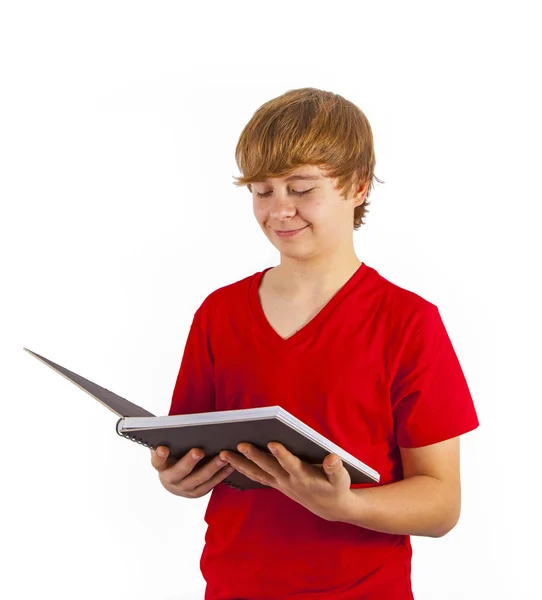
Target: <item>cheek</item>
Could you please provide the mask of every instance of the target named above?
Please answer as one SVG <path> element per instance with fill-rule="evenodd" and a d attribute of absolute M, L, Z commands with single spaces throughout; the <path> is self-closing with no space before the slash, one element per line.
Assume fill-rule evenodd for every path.
<path fill-rule="evenodd" d="M 263 226 L 268 222 L 269 218 L 269 208 L 264 205 L 259 204 L 255 202 L 253 206 L 253 213 L 257 221 Z"/>
<path fill-rule="evenodd" d="M 253 213 L 256 219 L 259 221 L 262 219 L 263 215 L 263 213 L 260 208 L 257 207 L 255 203 L 253 205 Z"/>
<path fill-rule="evenodd" d="M 266 211 L 260 208 L 254 207 L 253 213 L 254 212 L 255 219 L 263 226 L 264 226 L 266 222 L 268 217 Z"/>

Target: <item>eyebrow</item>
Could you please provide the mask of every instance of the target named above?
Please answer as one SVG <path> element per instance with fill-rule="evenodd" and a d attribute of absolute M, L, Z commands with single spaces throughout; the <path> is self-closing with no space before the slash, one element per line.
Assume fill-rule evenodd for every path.
<path fill-rule="evenodd" d="M 313 175 L 292 175 L 284 179 L 284 181 L 305 180 L 319 180 L 323 178 L 321 176 Z M 267 179 L 265 179 L 261 181 L 255 181 L 252 183 L 264 183 L 270 181 Z"/>

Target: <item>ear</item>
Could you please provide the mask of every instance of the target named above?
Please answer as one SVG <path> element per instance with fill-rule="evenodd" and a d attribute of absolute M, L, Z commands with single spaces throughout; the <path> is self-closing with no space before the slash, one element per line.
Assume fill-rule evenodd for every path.
<path fill-rule="evenodd" d="M 365 202 L 368 189 L 369 183 L 368 181 L 361 183 L 354 196 L 354 206 L 360 206 Z"/>

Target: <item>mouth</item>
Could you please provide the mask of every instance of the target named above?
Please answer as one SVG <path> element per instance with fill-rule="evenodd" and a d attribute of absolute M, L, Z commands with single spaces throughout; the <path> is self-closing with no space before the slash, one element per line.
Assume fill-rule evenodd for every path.
<path fill-rule="evenodd" d="M 290 237 L 295 235 L 301 232 L 307 228 L 308 228 L 308 224 L 307 226 L 298 229 L 292 230 L 275 230 L 275 233 L 280 237 Z"/>

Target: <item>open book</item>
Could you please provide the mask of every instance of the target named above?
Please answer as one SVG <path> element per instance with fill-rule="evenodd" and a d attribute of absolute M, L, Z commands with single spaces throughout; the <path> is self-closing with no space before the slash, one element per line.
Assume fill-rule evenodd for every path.
<path fill-rule="evenodd" d="M 116 430 L 119 435 L 152 449 L 162 446 L 168 447 L 172 458 L 179 459 L 195 447 L 203 449 L 205 456 L 196 464 L 199 469 L 223 450 L 238 452 L 237 447 L 240 443 L 250 443 L 263 451 L 270 453 L 267 444 L 271 442 L 279 442 L 300 459 L 316 466 L 321 466 L 324 459 L 329 453 L 335 453 L 340 457 L 351 478 L 352 484 L 379 482 L 380 474 L 332 442 L 279 406 L 273 406 L 182 415 L 157 416 L 102 387 L 59 365 L 25 348 L 23 349 L 85 391 L 121 418 L 117 421 Z M 221 482 L 240 490 L 269 487 L 248 478 L 236 470 Z"/>

